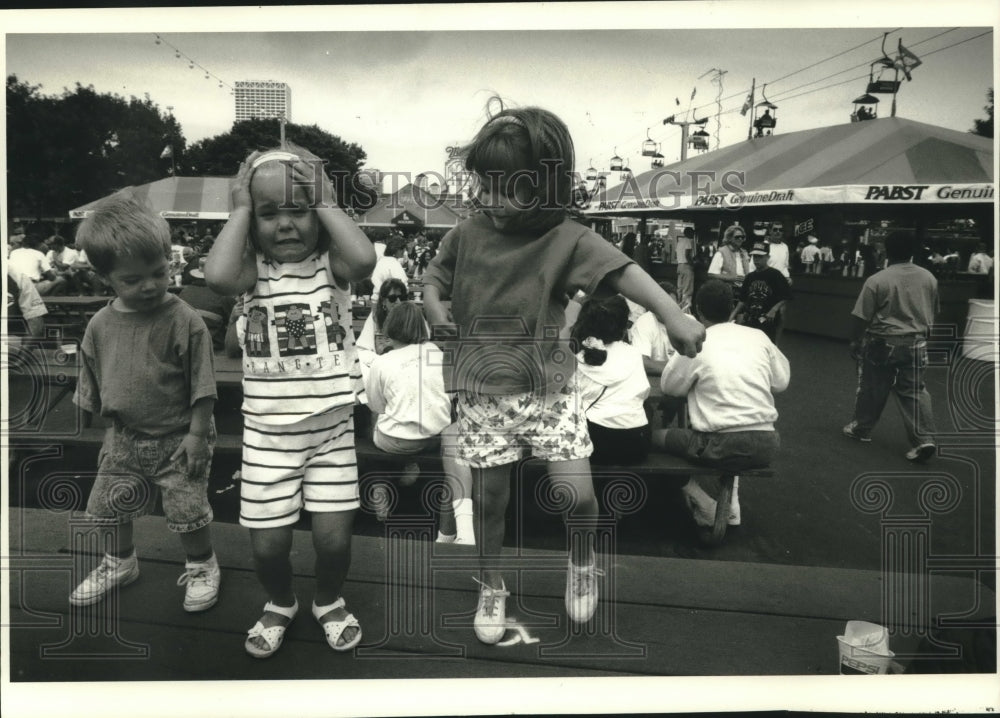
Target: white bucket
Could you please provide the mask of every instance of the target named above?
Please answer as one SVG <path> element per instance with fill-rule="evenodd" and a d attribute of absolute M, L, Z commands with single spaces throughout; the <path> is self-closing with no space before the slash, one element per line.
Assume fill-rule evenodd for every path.
<path fill-rule="evenodd" d="M 963 351 L 963 356 L 976 360 L 994 362 L 1000 357 L 1000 346 L 998 346 L 998 332 L 997 321 L 994 314 L 994 300 L 970 299 L 969 304 L 967 322 L 964 334 Z"/>
<path fill-rule="evenodd" d="M 837 636 L 839 652 L 841 674 L 869 675 L 888 674 L 895 654 L 888 649 L 888 632 L 883 626 L 862 621 L 848 621 L 844 636 Z"/>

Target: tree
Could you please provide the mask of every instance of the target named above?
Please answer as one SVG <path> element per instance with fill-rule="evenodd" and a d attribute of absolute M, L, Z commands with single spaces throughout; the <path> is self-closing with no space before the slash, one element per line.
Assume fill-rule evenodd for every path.
<path fill-rule="evenodd" d="M 280 125 L 277 119 L 258 118 L 234 123 L 230 131 L 192 144 L 180 162 L 179 172 L 195 175 L 233 176 L 238 170 L 239 166 L 252 151 L 277 148 L 280 141 Z M 368 209 L 375 202 L 373 191 L 363 189 L 354 179 L 366 159 L 365 151 L 355 143 L 349 143 L 315 125 L 301 125 L 286 123 L 285 136 L 288 141 L 307 149 L 326 162 L 325 169 L 334 179 L 341 206 Z"/>
<path fill-rule="evenodd" d="M 162 114 L 149 97 L 125 99 L 117 95 L 97 93 L 92 86 L 77 85 L 58 96 L 44 96 L 40 86 L 27 84 L 10 75 L 6 81 L 8 166 L 7 184 L 10 214 L 35 218 L 64 217 L 75 207 L 108 194 L 125 186 L 141 184 L 164 177 L 169 164 L 160 159 L 165 137 L 171 139 L 175 150 L 183 150 L 185 141 L 180 127 L 172 116 Z"/>
<path fill-rule="evenodd" d="M 981 136 L 992 138 L 994 137 L 993 119 L 994 109 L 994 89 L 990 87 L 987 93 L 988 103 L 984 108 L 988 116 L 987 119 L 974 119 L 974 128 L 969 131 Z"/>

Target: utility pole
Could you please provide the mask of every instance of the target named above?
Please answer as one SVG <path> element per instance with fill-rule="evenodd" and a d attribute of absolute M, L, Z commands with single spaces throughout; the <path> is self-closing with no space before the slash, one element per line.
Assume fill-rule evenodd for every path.
<path fill-rule="evenodd" d="M 689 125 L 697 125 L 704 126 L 708 120 L 708 116 L 699 120 L 677 121 L 675 115 L 671 115 L 663 120 L 663 125 L 670 124 L 680 126 L 682 131 L 681 140 L 681 161 L 687 160 L 688 132 Z"/>

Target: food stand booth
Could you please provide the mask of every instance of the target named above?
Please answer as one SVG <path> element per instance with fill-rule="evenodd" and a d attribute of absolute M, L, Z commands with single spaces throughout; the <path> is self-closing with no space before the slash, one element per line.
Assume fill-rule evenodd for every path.
<path fill-rule="evenodd" d="M 794 300 L 787 305 L 785 329 L 838 338 L 849 337 L 850 313 L 865 277 L 877 269 L 871 259 L 880 239 L 889 229 L 910 228 L 923 243 L 952 242 L 964 261 L 978 241 L 994 246 L 994 213 L 993 140 L 902 118 L 880 119 L 755 138 L 641 174 L 593 195 L 583 212 L 585 217 L 634 216 L 644 225 L 651 218 L 679 218 L 694 223 L 699 244 L 716 243 L 727 225 L 741 223 L 752 242 L 755 226 L 779 227 L 793 259 L 806 234 L 813 234 L 840 254 L 847 248 L 851 261 L 865 248 L 870 265 L 862 272 L 855 262 L 828 274 L 792 274 Z M 942 308 L 939 324 L 956 326 L 960 336 L 966 321 L 970 299 L 983 295 L 985 280 L 952 270 L 939 279 Z M 955 220 L 966 228 L 943 234 L 935 228 Z"/>

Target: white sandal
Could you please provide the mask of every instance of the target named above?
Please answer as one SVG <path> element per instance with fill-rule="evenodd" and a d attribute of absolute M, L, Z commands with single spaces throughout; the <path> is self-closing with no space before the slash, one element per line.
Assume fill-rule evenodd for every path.
<path fill-rule="evenodd" d="M 279 614 L 289 619 L 288 624 L 265 627 L 260 620 L 248 631 L 248 638 L 245 643 L 245 649 L 247 653 L 256 658 L 266 658 L 274 654 L 282 644 L 285 631 L 297 614 L 299 606 L 296 598 L 294 605 L 290 607 L 283 607 L 270 602 L 265 604 L 264 611 Z M 259 648 L 250 640 L 256 637 L 262 638 L 267 645 L 266 649 Z"/>
<path fill-rule="evenodd" d="M 340 608 L 345 608 L 345 599 L 341 596 L 334 603 L 324 606 L 317 606 L 313 601 L 312 608 L 312 613 L 325 632 L 327 643 L 333 650 L 341 652 L 351 650 L 360 642 L 362 635 L 360 624 L 352 613 L 348 613 L 343 620 L 332 620 L 324 622 L 319 620 L 331 611 Z M 337 644 L 347 627 L 353 627 L 358 629 L 353 639 L 341 645 Z"/>

